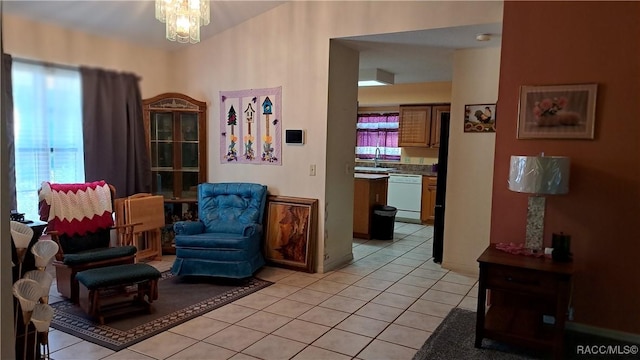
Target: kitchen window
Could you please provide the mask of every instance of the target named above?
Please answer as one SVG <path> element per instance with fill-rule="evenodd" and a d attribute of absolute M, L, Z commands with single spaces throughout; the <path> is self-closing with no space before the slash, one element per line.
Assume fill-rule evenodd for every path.
<path fill-rule="evenodd" d="M 374 159 L 376 156 L 376 149 L 380 149 L 378 159 L 392 161 L 400 161 L 401 155 L 401 150 L 398 146 L 399 128 L 399 113 L 395 112 L 393 113 L 378 114 L 368 113 L 358 114 L 357 127 L 356 133 L 357 137 L 356 142 L 356 159 Z"/>

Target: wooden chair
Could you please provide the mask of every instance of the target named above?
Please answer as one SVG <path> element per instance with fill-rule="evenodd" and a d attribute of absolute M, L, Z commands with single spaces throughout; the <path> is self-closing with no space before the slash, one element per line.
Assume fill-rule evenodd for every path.
<path fill-rule="evenodd" d="M 115 188 L 103 182 L 81 184 L 46 184 L 52 188 L 58 186 L 69 189 L 75 186 L 79 189 L 68 195 L 62 194 L 54 195 L 48 194 L 40 195 L 40 216 L 43 221 L 49 221 L 47 232 L 59 246 L 59 250 L 53 261 L 56 272 L 57 288 L 60 294 L 77 303 L 79 290 L 76 274 L 84 270 L 115 265 L 135 263 L 137 248 L 132 245 L 133 231 L 135 224 L 124 224 L 113 226 L 113 201 L 115 194 Z M 75 201 L 82 201 L 95 195 L 81 196 L 76 195 L 85 189 L 92 187 L 96 193 L 101 190 L 111 206 L 105 206 L 105 210 L 102 214 L 93 216 L 90 214 L 78 215 L 78 207 L 83 208 L 82 203 L 75 207 L 73 218 L 59 218 L 61 212 L 52 205 L 47 209 L 46 199 L 48 195 L 54 205 L 57 201 L 50 198 L 57 196 L 68 196 Z M 118 239 L 117 246 L 111 246 L 111 231 L 116 230 Z M 87 207 L 87 212 L 95 211 L 96 205 Z M 50 216 L 50 210 L 57 213 Z M 99 224 L 91 224 L 92 221 Z"/>

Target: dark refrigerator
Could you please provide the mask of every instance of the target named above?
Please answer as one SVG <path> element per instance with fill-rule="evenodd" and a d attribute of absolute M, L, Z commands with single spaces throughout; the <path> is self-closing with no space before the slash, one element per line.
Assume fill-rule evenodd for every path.
<path fill-rule="evenodd" d="M 450 113 L 443 112 L 440 119 L 441 123 L 440 144 L 438 156 L 437 185 L 436 191 L 434 228 L 433 247 L 433 261 L 441 265 L 443 254 L 443 241 L 445 206 L 446 190 L 447 168 L 450 119 Z"/>

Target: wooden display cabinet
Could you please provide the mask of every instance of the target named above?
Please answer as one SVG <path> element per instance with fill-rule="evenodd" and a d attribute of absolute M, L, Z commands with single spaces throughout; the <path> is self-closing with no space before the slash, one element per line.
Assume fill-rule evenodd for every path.
<path fill-rule="evenodd" d="M 145 132 L 151 161 L 152 179 L 152 192 L 168 199 L 185 198 L 195 198 L 197 194 L 197 185 L 206 181 L 207 172 L 206 115 L 206 103 L 178 93 L 165 93 L 143 101 Z"/>
<path fill-rule="evenodd" d="M 180 199 L 165 199 L 164 204 L 165 225 L 161 233 L 162 255 L 175 254 L 175 234 L 173 230 L 173 224 L 178 221 L 198 221 L 198 204 L 196 198 L 184 198 Z"/>

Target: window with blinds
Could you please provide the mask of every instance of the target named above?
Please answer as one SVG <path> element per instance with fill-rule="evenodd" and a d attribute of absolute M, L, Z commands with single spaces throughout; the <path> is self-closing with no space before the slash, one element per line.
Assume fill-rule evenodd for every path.
<path fill-rule="evenodd" d="M 37 219 L 38 198 L 37 191 L 43 181 L 62 183 L 84 183 L 84 165 L 81 92 L 81 78 L 78 70 L 57 68 L 43 65 L 14 61 L 12 68 L 12 83 L 14 110 L 15 160 L 16 178 L 16 186 L 18 211 L 24 213 L 26 219 Z"/>

